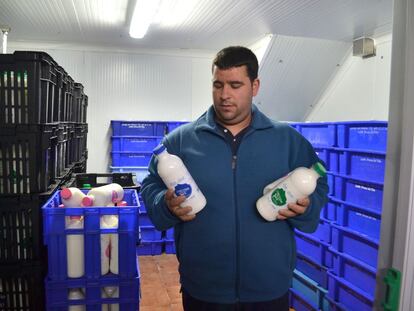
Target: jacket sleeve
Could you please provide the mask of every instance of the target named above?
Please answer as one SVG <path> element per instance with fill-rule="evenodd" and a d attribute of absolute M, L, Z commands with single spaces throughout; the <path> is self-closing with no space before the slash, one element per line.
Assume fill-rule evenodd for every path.
<path fill-rule="evenodd" d="M 158 231 L 166 230 L 172 227 L 181 220 L 170 212 L 165 201 L 165 194 L 167 189 L 157 172 L 157 160 L 155 156 L 153 156 L 150 162 L 149 169 L 149 174 L 143 181 L 141 187 L 141 196 L 143 199 L 149 217 Z M 165 138 L 163 144 L 168 148 L 168 143 Z"/>
<path fill-rule="evenodd" d="M 316 231 L 319 223 L 321 208 L 327 203 L 328 199 L 327 195 L 328 191 L 327 176 L 318 178 L 316 190 L 310 195 L 310 204 L 304 214 L 289 218 L 287 220 L 293 228 L 297 229 L 304 232 L 309 233 Z M 294 168 L 302 166 L 309 167 L 317 162 L 321 162 L 326 167 L 324 162 L 319 159 L 310 143 L 302 137 L 299 146 L 295 153 L 296 154 Z"/>

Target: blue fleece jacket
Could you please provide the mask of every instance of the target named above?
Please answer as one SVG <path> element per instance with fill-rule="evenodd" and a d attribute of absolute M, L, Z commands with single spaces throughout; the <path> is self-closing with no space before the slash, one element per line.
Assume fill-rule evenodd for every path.
<path fill-rule="evenodd" d="M 252 105 L 253 116 L 250 128 L 243 137 L 238 150 L 236 164 L 233 169 L 231 147 L 216 124 L 213 106 L 196 121 L 182 126 L 165 137 L 164 144 L 169 152 L 181 158 L 206 198 L 207 204 L 192 221 L 182 222 L 169 211 L 164 200 L 166 188 L 156 171 L 157 159 L 152 158 L 149 169 L 150 174 L 142 183 L 142 195 L 149 216 L 158 230 L 165 230 L 174 226 L 177 256 L 179 261 L 180 282 L 190 295 L 201 300 L 220 303 L 249 302 L 272 300 L 284 294 L 290 286 L 296 257 L 294 228 L 308 233 L 315 231 L 318 225 L 320 210 L 327 200 L 328 185 L 325 178 L 319 178 L 316 191 L 310 196 L 311 204 L 303 215 L 284 220 L 268 222 L 261 217 L 256 209 L 256 201 L 261 196 L 265 186 L 300 166 L 309 167 L 319 160 L 309 142 L 289 125 L 272 121 Z"/>

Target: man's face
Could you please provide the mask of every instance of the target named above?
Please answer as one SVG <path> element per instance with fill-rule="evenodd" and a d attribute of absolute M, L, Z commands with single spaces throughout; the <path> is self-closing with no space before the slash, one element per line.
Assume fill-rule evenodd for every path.
<path fill-rule="evenodd" d="M 228 69 L 220 69 L 215 66 L 213 72 L 213 97 L 214 107 L 218 121 L 224 125 L 236 126 L 235 125 L 247 126 L 250 122 L 252 98 L 257 94 L 259 87 L 259 80 L 255 79 L 252 83 L 248 76 L 246 66 L 233 67 Z"/>

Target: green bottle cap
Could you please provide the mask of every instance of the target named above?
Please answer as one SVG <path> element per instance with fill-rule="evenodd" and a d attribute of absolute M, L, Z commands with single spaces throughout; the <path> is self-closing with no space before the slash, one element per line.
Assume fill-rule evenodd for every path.
<path fill-rule="evenodd" d="M 325 177 L 326 175 L 326 170 L 324 166 L 319 162 L 315 163 L 317 164 L 314 164 L 313 168 L 321 177 Z"/>
<path fill-rule="evenodd" d="M 81 188 L 87 189 L 91 189 L 92 188 L 91 184 L 83 184 L 83 187 Z"/>

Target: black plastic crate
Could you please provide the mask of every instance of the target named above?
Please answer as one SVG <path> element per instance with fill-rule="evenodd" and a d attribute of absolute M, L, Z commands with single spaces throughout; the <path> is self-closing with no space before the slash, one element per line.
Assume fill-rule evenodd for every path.
<path fill-rule="evenodd" d="M 71 119 L 74 122 L 82 123 L 86 123 L 88 100 L 88 96 L 84 94 L 84 88 L 82 84 L 78 83 L 74 83 L 74 101 L 72 114 Z"/>
<path fill-rule="evenodd" d="M 27 263 L 34 261 L 46 261 L 46 250 L 42 238 L 42 219 L 41 208 L 44 204 L 57 189 L 68 180 L 70 176 L 66 176 L 68 177 L 53 185 L 51 190 L 47 192 L 38 194 L 2 195 L 0 195 L 0 265 L 7 264 Z"/>
<path fill-rule="evenodd" d="M 82 173 L 86 173 L 87 167 L 87 152 L 85 152 L 84 155 L 80 161 L 74 163 L 71 169 L 71 173 L 75 174 Z"/>
<path fill-rule="evenodd" d="M 43 52 L 16 51 L 12 54 L 0 54 L 0 125 L 17 124 L 24 124 L 51 123 L 60 120 L 56 119 L 55 94 L 57 90 L 57 78 L 56 69 L 57 65 L 53 59 L 47 54 Z"/>
<path fill-rule="evenodd" d="M 78 188 L 82 188 L 84 184 L 88 184 L 93 187 L 97 187 L 105 185 L 111 183 L 116 183 L 120 185 L 124 188 L 130 188 L 138 190 L 140 186 L 134 183 L 133 177 L 133 173 L 86 173 L 82 174 L 75 174 L 75 182 L 74 186 Z"/>
<path fill-rule="evenodd" d="M 54 178 L 52 168 L 54 159 L 50 156 L 53 154 L 52 149 L 56 148 L 57 144 L 56 129 L 58 124 L 39 124 L 37 125 L 22 125 L 0 126 L 0 194 L 24 194 L 45 192 L 53 182 Z"/>
<path fill-rule="evenodd" d="M 87 148 L 87 140 L 88 126 L 87 124 L 79 123 L 75 123 L 74 126 L 73 131 L 71 131 L 69 139 L 70 157 L 72 163 L 75 162 L 81 161 Z"/>
<path fill-rule="evenodd" d="M 65 75 L 63 81 L 63 91 L 64 97 L 62 110 L 61 120 L 65 122 L 72 122 L 71 116 L 72 116 L 73 107 L 74 103 L 74 86 L 75 82 L 69 75 Z"/>
<path fill-rule="evenodd" d="M 34 311 L 45 310 L 45 292 L 44 279 L 46 274 L 45 269 L 46 266 L 40 263 L 29 265 L 0 265 L 0 310 L 5 311 Z"/>

